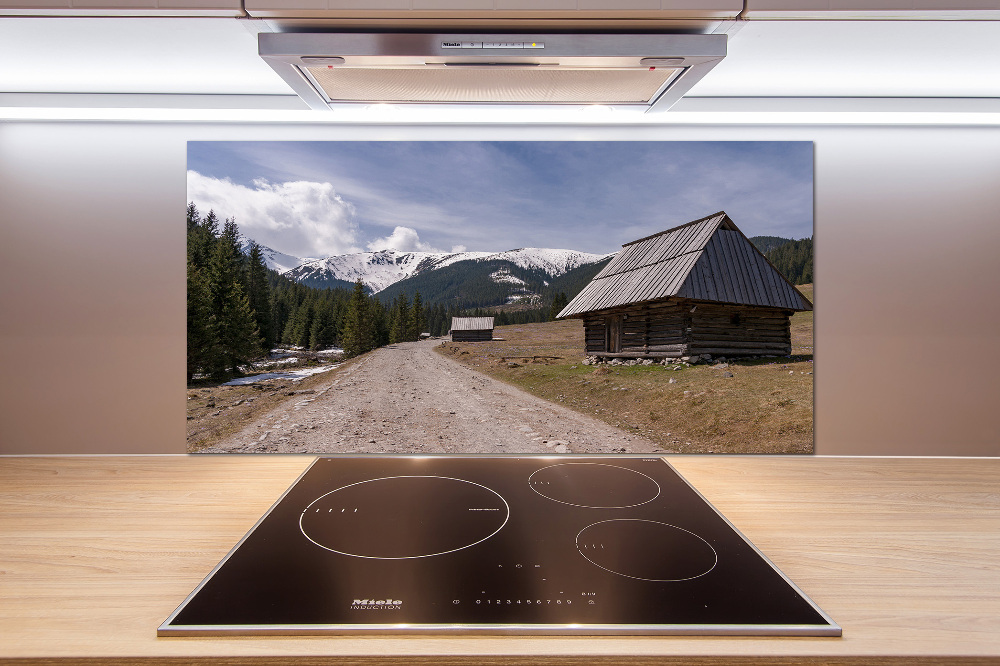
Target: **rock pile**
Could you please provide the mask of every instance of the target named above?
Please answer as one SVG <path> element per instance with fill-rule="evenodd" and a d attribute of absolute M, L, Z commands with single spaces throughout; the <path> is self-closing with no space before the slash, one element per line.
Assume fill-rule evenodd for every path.
<path fill-rule="evenodd" d="M 640 365 L 644 366 L 659 365 L 673 369 L 701 364 L 715 364 L 711 367 L 722 369 L 728 367 L 727 358 L 723 356 L 714 357 L 710 354 L 701 354 L 662 359 L 642 358 L 627 359 L 623 358 L 611 358 L 596 356 L 588 356 L 582 361 L 582 365 L 605 366 L 635 366 Z M 755 358 L 777 358 L 773 356 L 754 357 Z"/>
<path fill-rule="evenodd" d="M 588 356 L 581 362 L 585 365 L 635 366 L 639 365 L 644 366 L 661 365 L 666 367 L 668 366 L 689 367 L 701 363 L 708 363 L 712 361 L 712 356 L 708 354 L 700 355 L 683 356 L 678 358 L 665 358 L 661 359 L 643 358 L 628 359 L 620 358 L 609 358 L 594 356 Z"/>

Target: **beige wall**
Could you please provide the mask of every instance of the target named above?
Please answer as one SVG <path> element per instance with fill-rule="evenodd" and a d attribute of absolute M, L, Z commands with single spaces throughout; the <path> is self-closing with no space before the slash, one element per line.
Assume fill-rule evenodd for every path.
<path fill-rule="evenodd" d="M 78 123 L 0 123 L 0 282 L 0 453 L 181 453 L 185 449 L 184 332 L 184 242 L 186 140 L 490 139 L 545 140 L 812 140 L 816 148 L 816 452 L 823 454 L 941 455 L 1000 455 L 998 334 L 1000 303 L 994 292 L 1000 281 L 1000 133 L 994 128 L 809 127 L 787 128 L 372 127 L 354 128 Z"/>

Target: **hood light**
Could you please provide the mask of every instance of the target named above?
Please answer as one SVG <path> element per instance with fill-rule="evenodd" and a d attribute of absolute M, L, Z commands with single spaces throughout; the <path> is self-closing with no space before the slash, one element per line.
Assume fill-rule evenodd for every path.
<path fill-rule="evenodd" d="M 641 66 L 656 67 L 674 67 L 683 66 L 684 62 L 684 58 L 660 58 L 646 57 L 648 58 L 643 58 L 639 61 Z"/>
<path fill-rule="evenodd" d="M 345 62 L 345 58 L 334 56 L 302 56 L 299 59 L 302 64 L 312 66 L 330 66 L 343 65 Z"/>

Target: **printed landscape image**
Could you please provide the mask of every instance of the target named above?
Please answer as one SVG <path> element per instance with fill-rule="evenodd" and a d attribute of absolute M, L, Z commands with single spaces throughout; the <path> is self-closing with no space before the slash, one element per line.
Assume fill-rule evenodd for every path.
<path fill-rule="evenodd" d="M 801 453 L 813 451 L 812 143 L 804 142 L 385 142 L 191 142 L 188 146 L 187 266 L 188 284 L 188 450 L 192 452 L 427 453 Z"/>

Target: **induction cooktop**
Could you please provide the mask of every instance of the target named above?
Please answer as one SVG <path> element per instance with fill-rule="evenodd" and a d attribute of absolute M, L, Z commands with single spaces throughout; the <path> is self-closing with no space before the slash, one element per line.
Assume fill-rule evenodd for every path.
<path fill-rule="evenodd" d="M 318 457 L 157 631 L 160 636 L 373 633 L 788 635 L 839 636 L 842 630 L 767 559 L 663 459 L 632 457 L 360 457 Z"/>

